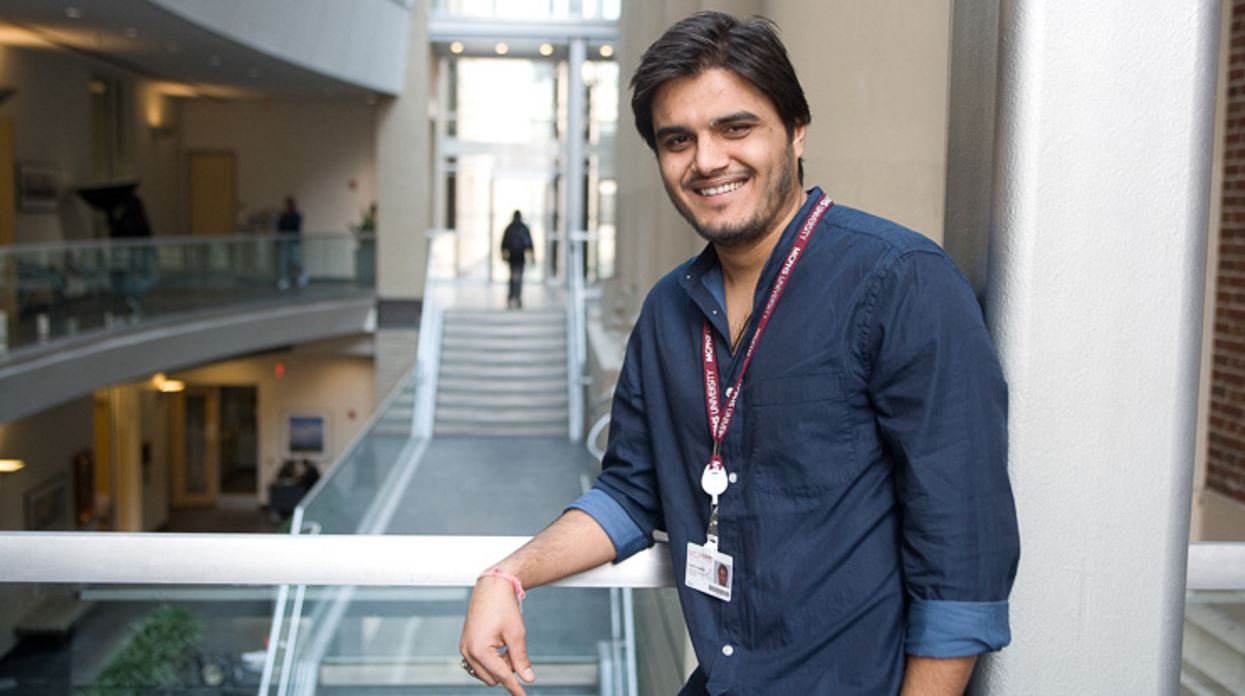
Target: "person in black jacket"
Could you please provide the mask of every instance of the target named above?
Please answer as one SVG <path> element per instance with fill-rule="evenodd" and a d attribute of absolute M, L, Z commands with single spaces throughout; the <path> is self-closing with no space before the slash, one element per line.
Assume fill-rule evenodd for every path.
<path fill-rule="evenodd" d="M 501 244 L 502 258 L 508 262 L 510 269 L 509 291 L 507 302 L 507 308 L 522 308 L 521 296 L 523 271 L 527 258 L 533 254 L 533 246 L 529 228 L 522 221 L 521 212 L 517 210 L 513 214 L 512 222 L 505 229 Z"/>

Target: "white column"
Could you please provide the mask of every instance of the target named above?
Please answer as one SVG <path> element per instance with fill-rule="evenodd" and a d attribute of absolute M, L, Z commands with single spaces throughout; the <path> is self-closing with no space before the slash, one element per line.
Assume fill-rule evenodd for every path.
<path fill-rule="evenodd" d="M 994 694 L 1170 694 L 1178 689 L 1190 489 L 1194 444 L 1219 13 L 1217 0 L 1166 2 L 1004 0 L 1000 20 L 998 114 L 987 306 L 989 318 L 1011 389 L 1011 468 L 1020 519 L 1022 559 L 1011 605 L 1014 645 L 983 665 L 976 692 Z"/>
<path fill-rule="evenodd" d="M 583 365 L 578 356 L 584 318 L 581 311 L 583 284 L 582 250 L 572 254 L 572 244 L 578 249 L 582 242 L 578 240 L 584 214 L 585 144 L 586 130 L 586 90 L 582 75 L 586 57 L 586 42 L 582 37 L 570 40 L 568 62 L 568 100 L 566 158 L 564 165 L 566 199 L 563 242 L 560 246 L 560 263 L 566 282 L 568 309 L 567 355 L 568 369 L 568 439 L 575 441 L 582 441 L 584 413 Z"/>

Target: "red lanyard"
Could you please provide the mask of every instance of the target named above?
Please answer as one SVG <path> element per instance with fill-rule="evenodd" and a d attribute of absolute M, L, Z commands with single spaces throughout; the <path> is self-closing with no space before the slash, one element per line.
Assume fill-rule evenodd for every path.
<path fill-rule="evenodd" d="M 703 324 L 702 355 L 704 366 L 704 391 L 709 426 L 714 445 L 710 466 L 721 466 L 720 448 L 730 426 L 743 379 L 764 331 L 788 283 L 791 276 L 822 216 L 834 203 L 829 197 L 823 195 L 807 217 L 774 283 L 744 357 L 744 361 L 724 407 L 719 403 L 719 380 L 715 346 L 711 327 L 706 319 Z"/>

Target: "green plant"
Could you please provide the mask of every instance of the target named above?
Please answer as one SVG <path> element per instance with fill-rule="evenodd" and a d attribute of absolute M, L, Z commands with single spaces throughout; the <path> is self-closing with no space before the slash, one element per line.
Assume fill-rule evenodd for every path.
<path fill-rule="evenodd" d="M 78 696 L 135 696 L 146 689 L 176 686 L 184 667 L 196 654 L 203 632 L 201 621 L 185 610 L 164 606 L 155 610 L 136 626 L 108 660 L 95 684 L 78 692 Z"/>

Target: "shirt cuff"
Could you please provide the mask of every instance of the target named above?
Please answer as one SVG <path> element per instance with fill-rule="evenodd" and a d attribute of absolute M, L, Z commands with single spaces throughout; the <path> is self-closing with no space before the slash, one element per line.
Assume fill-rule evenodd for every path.
<path fill-rule="evenodd" d="M 592 517 L 604 530 L 613 544 L 616 551 L 615 564 L 620 562 L 651 545 L 651 541 L 642 531 L 614 498 L 596 487 L 586 492 L 566 509 L 578 509 Z"/>
<path fill-rule="evenodd" d="M 977 602 L 911 599 L 908 607 L 905 646 L 905 652 L 910 655 L 935 658 L 967 657 L 1001 649 L 1011 642 L 1008 614 L 1008 601 Z"/>

